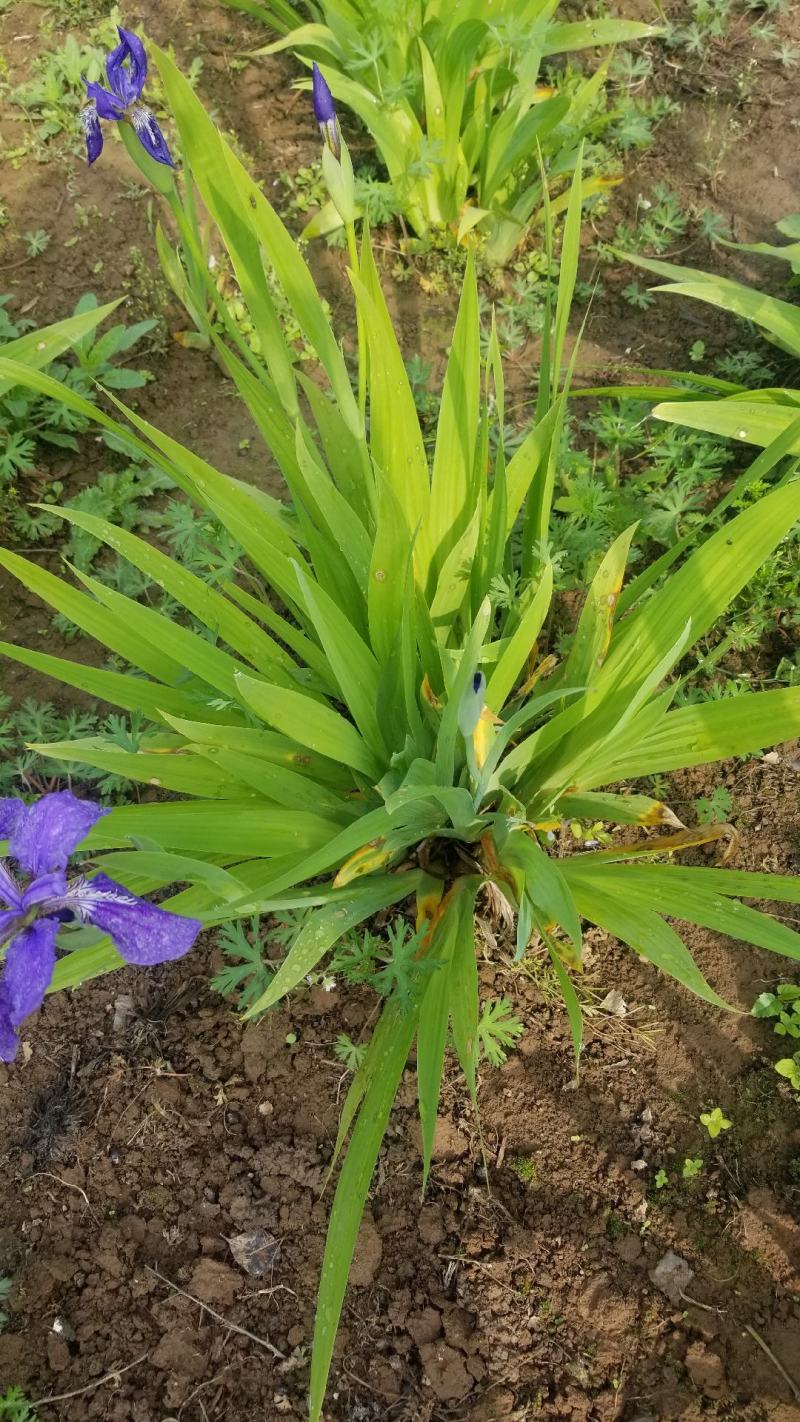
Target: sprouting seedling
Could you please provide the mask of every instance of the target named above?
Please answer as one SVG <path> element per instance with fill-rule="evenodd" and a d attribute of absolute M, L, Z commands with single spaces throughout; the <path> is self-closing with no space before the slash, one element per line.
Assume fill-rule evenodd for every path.
<path fill-rule="evenodd" d="M 712 1139 L 718 1138 L 722 1131 L 730 1129 L 733 1125 L 732 1121 L 725 1117 L 720 1107 L 716 1106 L 709 1112 L 700 1113 L 699 1121 L 705 1128 Z"/>
<path fill-rule="evenodd" d="M 779 984 L 774 993 L 764 992 L 759 995 L 751 1010 L 751 1015 L 758 1018 L 774 1018 L 773 1030 L 777 1035 L 800 1038 L 800 987 L 790 984 Z"/>
<path fill-rule="evenodd" d="M 800 1052 L 797 1052 L 791 1057 L 781 1059 L 775 1063 L 775 1070 L 778 1074 L 787 1079 L 794 1090 L 800 1093 Z"/>

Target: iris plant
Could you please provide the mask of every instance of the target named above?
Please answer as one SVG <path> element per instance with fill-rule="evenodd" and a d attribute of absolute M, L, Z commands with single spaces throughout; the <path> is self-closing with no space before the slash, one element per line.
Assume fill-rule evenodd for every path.
<path fill-rule="evenodd" d="M 81 875 L 67 882 L 66 870 L 69 857 L 107 810 L 62 791 L 45 796 L 30 806 L 15 798 L 0 799 L 0 839 L 8 839 L 8 853 L 29 882 L 23 886 L 0 859 L 0 955 L 5 950 L 0 979 L 0 1061 L 13 1061 L 18 1045 L 18 1029 L 23 1020 L 40 1007 L 54 973 L 56 936 L 65 922 L 91 923 L 110 935 L 122 957 L 129 963 L 149 966 L 182 956 L 192 947 L 202 923 L 165 911 L 142 900 L 101 872 L 89 880 Z"/>
<path fill-rule="evenodd" d="M 147 77 L 147 57 L 141 38 L 119 26 L 120 44 L 107 56 L 106 67 L 109 89 L 93 81 L 86 81 L 88 103 L 81 113 L 86 140 L 88 161 L 91 165 L 101 154 L 104 142 L 101 121 L 128 121 L 132 126 L 142 146 L 154 160 L 171 167 L 175 166 L 165 139 L 157 122 L 148 108 L 139 102 Z"/>

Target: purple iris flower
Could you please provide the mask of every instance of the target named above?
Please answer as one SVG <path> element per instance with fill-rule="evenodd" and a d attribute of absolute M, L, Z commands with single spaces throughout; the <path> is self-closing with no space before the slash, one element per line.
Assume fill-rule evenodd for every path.
<path fill-rule="evenodd" d="M 149 904 L 104 874 L 67 880 L 65 871 L 69 857 L 107 810 L 64 791 L 46 795 L 30 806 L 15 798 L 0 799 L 0 840 L 8 839 L 8 852 L 29 882 L 22 885 L 0 859 L 0 954 L 5 946 L 5 956 L 0 961 L 0 1061 L 13 1061 L 18 1045 L 18 1028 L 25 1018 L 40 1007 L 54 972 L 56 936 L 64 922 L 92 923 L 110 935 L 121 955 L 130 963 L 149 966 L 182 956 L 191 948 L 203 924 Z"/>
<path fill-rule="evenodd" d="M 314 115 L 319 125 L 324 141 L 338 160 L 341 155 L 341 138 L 332 93 L 316 62 L 314 62 L 312 68 L 312 82 Z"/>
<path fill-rule="evenodd" d="M 99 157 L 103 147 L 101 120 L 126 120 L 131 123 L 143 147 L 154 160 L 171 167 L 175 166 L 161 129 L 149 110 L 139 102 L 147 76 L 147 59 L 144 46 L 140 38 L 132 32 L 118 26 L 121 43 L 107 56 L 106 67 L 109 90 L 94 81 L 85 81 L 89 103 L 82 110 L 82 119 L 86 140 L 88 161 L 90 165 Z"/>

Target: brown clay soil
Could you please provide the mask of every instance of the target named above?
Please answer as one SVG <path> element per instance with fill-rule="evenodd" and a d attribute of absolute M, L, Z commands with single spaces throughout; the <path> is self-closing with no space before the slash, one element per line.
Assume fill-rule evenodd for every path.
<path fill-rule="evenodd" d="M 514 971 L 488 933 L 480 969 L 485 994 L 510 997 L 527 1030 L 504 1067 L 483 1070 L 479 1094 L 490 1176 L 487 1189 L 477 1133 L 454 1068 L 447 1076 L 430 1189 L 422 1202 L 412 1070 L 408 1070 L 373 1185 L 334 1360 L 327 1416 L 340 1422 L 562 1418 L 577 1422 L 636 1422 L 713 1417 L 735 1422 L 796 1422 L 800 1415 L 800 1115 L 772 1069 L 783 1043 L 746 1015 L 714 1013 L 599 933 L 589 938 L 587 1046 L 579 1086 L 573 1086 L 568 1026 L 543 974 Z M 368 1034 L 374 999 L 313 989 L 247 1031 L 207 985 L 216 950 L 208 943 L 188 960 L 147 975 L 128 973 L 48 1001 L 17 1067 L 0 1070 L 0 1273 L 14 1278 L 0 1343 L 0 1388 L 19 1382 L 45 1418 L 118 1422 L 231 1422 L 304 1416 L 310 1335 L 327 1208 L 321 1193 L 345 1080 L 333 1050 L 338 1033 Z M 655 78 L 684 103 L 614 196 L 613 221 L 632 217 L 640 193 L 665 180 L 689 206 L 717 206 L 742 240 L 772 239 L 772 222 L 796 208 L 800 162 L 791 124 L 796 76 L 765 60 L 755 67 L 746 32 L 683 67 L 663 64 Z M 129 290 L 132 316 L 144 314 L 130 246 L 152 254 L 146 204 L 122 197 L 128 174 L 122 152 L 112 144 L 92 172 L 70 159 L 6 171 L 2 195 L 12 219 L 0 237 L 0 281 L 40 323 L 66 315 L 87 288 L 105 299 Z M 143 0 L 125 16 L 184 57 L 204 55 L 200 90 L 269 182 L 315 157 L 319 147 L 287 59 L 235 70 L 229 60 L 260 33 L 222 6 Z M 238 453 L 251 429 L 214 363 L 172 343 L 147 361 L 157 378 L 138 398 L 142 411 L 227 471 L 268 484 L 275 480 L 257 445 Z M 732 329 L 702 308 L 663 299 L 643 318 L 619 294 L 630 274 L 615 269 L 592 308 L 583 363 L 607 374 L 626 361 L 680 367 L 697 336 L 720 349 Z M 731 788 L 742 841 L 738 867 L 798 871 L 798 747 L 784 746 L 773 758 L 729 765 L 712 776 Z M 720 992 L 743 1012 L 788 964 L 710 933 L 686 930 L 693 952 Z M 452 317 L 453 297 L 432 298 L 413 280 L 393 296 L 407 351 L 438 349 Z M 40 50 L 41 9 L 23 0 L 0 15 L 0 49 L 17 79 Z M 60 649 L 35 603 L 0 583 L 2 634 Z M 268 1270 L 257 1278 L 235 1261 L 229 1240 L 259 1231 L 274 1241 Z M 311 254 L 340 328 L 351 322 L 337 255 Z M 669 1249 L 694 1270 L 681 1298 L 669 1299 L 650 1276 Z M 59 462 L 57 473 L 72 488 L 95 477 L 99 455 L 89 440 L 80 456 Z M 695 773 L 671 777 L 671 804 L 683 819 L 709 780 Z M 16 696 L 55 696 L 52 684 L 6 666 L 2 686 Z M 712 1143 L 698 1123 L 699 1113 L 719 1104 L 734 1126 Z M 26 261 L 20 234 L 44 225 L 54 238 L 36 263 Z M 736 263 L 696 241 L 678 259 L 736 270 Z M 530 394 L 533 350 L 515 359 L 521 396 Z M 18 112 L 0 115 L 3 145 L 18 143 Z M 794 11 L 779 21 L 783 37 L 800 41 L 800 21 Z M 612 989 L 626 1005 L 623 1017 L 598 1007 Z M 704 1157 L 699 1175 L 683 1180 L 684 1161 Z M 166 307 L 170 332 L 182 325 L 177 306 Z"/>

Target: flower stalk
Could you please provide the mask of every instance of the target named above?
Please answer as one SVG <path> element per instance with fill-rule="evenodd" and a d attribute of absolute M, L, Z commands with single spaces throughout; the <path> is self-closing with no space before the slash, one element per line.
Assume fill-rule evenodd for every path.
<path fill-rule="evenodd" d="M 355 227 L 356 211 L 354 175 L 349 151 L 341 135 L 332 94 L 316 62 L 312 67 L 312 89 L 314 113 L 323 137 L 322 167 L 326 185 L 332 202 L 344 225 L 351 273 L 354 279 L 359 279 L 360 269 Z M 366 408 L 366 343 L 360 306 L 356 303 L 358 354 L 358 403 L 360 415 L 364 419 Z"/>

